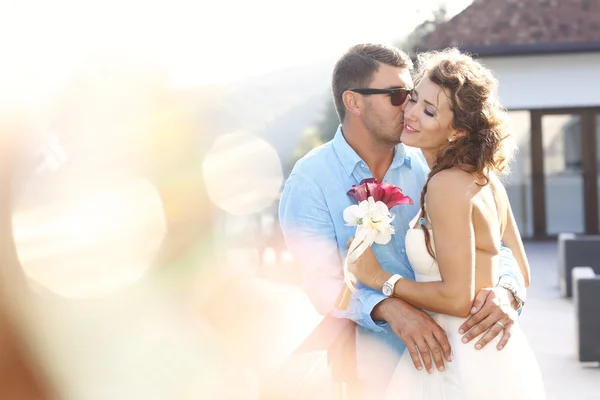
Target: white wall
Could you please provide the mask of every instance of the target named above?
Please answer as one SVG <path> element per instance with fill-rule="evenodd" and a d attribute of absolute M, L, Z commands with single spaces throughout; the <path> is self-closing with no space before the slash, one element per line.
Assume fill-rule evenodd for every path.
<path fill-rule="evenodd" d="M 510 111 L 508 114 L 511 127 L 511 132 L 516 142 L 518 149 L 515 159 L 511 164 L 511 172 L 505 179 L 506 187 L 516 221 L 522 236 L 529 237 L 533 235 L 533 218 L 531 189 L 531 162 L 530 143 L 531 139 L 530 128 L 530 111 Z"/>
<path fill-rule="evenodd" d="M 482 58 L 482 62 L 493 70 L 500 83 L 499 95 L 504 106 L 508 109 L 552 108 L 573 107 L 600 106 L 600 52 L 592 53 L 547 55 Z"/>
<path fill-rule="evenodd" d="M 588 107 L 600 107 L 600 52 L 594 53 L 501 57 L 482 58 L 482 62 L 492 70 L 500 82 L 499 95 L 502 103 L 508 110 L 516 110 Z M 566 171 L 565 166 L 565 149 L 563 149 L 564 129 L 571 116 L 564 115 L 544 116 L 542 121 L 544 145 L 548 233 L 569 232 L 584 232 L 583 208 L 583 183 L 580 171 Z M 533 234 L 533 205 L 531 197 L 530 115 L 529 111 L 513 111 L 509 113 L 512 131 L 520 150 L 511 166 L 512 172 L 507 179 L 507 189 L 516 219 L 522 234 L 527 237 Z M 600 125 L 598 136 L 600 140 Z"/>

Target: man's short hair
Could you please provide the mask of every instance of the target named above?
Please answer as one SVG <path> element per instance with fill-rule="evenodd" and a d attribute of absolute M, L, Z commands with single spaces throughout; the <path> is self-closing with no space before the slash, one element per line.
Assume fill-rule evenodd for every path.
<path fill-rule="evenodd" d="M 343 103 L 342 96 L 345 91 L 352 88 L 361 88 L 368 87 L 376 71 L 378 71 L 380 64 L 384 64 L 396 67 L 412 69 L 413 64 L 410 58 L 406 53 L 395 47 L 381 44 L 359 44 L 352 47 L 339 59 L 334 68 L 332 76 L 332 90 L 334 102 L 340 122 L 343 122 L 345 115 L 345 107 Z"/>

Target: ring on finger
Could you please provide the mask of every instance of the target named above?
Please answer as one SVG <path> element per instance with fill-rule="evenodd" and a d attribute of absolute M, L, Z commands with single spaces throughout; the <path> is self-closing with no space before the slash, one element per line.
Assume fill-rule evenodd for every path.
<path fill-rule="evenodd" d="M 500 325 L 503 330 L 505 327 L 504 323 L 500 322 L 502 321 L 498 321 L 495 323 Z"/>

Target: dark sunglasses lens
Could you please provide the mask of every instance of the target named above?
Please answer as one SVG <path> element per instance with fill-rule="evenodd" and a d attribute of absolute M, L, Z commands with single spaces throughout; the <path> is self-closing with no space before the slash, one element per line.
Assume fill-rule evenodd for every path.
<path fill-rule="evenodd" d="M 392 105 L 397 106 L 401 106 L 405 101 L 409 93 L 409 92 L 403 90 L 399 90 L 392 93 L 390 97 Z"/>

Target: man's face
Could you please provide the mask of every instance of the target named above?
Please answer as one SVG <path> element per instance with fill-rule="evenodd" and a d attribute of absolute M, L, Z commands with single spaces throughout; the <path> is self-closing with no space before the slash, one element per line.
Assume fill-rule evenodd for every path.
<path fill-rule="evenodd" d="M 384 94 L 378 94 L 374 95 L 364 96 L 364 106 L 362 115 L 363 121 L 374 140 L 382 144 L 390 146 L 394 146 L 400 143 L 400 137 L 403 130 L 404 122 L 404 112 L 407 101 L 398 106 L 392 104 L 390 95 Z M 368 88 L 378 89 L 413 88 L 413 81 L 409 69 L 382 64 L 374 75 Z"/>

